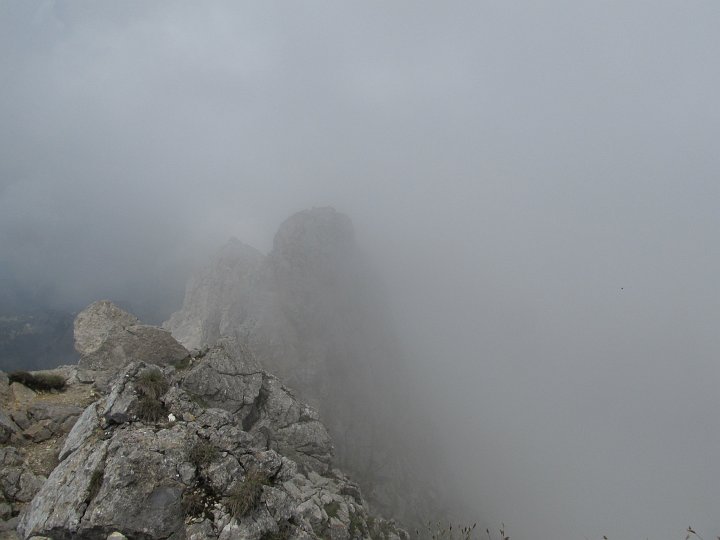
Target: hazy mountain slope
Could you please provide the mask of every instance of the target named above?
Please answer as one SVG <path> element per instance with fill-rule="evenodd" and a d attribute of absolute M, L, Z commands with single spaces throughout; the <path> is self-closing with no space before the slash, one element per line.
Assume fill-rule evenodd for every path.
<path fill-rule="evenodd" d="M 197 276 L 189 283 L 183 309 L 164 324 L 179 341 L 190 347 L 212 346 L 220 334 L 233 336 L 250 351 L 263 367 L 277 374 L 317 408 L 336 442 L 338 462 L 356 475 L 373 503 L 385 512 L 412 521 L 427 519 L 428 511 L 437 502 L 433 469 L 421 479 L 413 472 L 420 462 L 435 462 L 436 445 L 425 441 L 420 446 L 412 419 L 421 418 L 421 397 L 413 394 L 412 381 L 396 342 L 380 282 L 359 250 L 350 218 L 330 208 L 315 208 L 292 215 L 278 229 L 271 252 L 261 261 L 253 256 L 252 263 L 225 265 L 225 253 L 238 249 L 233 241 Z"/>
<path fill-rule="evenodd" d="M 176 357 L 180 344 L 167 342 L 161 330 L 143 334 L 127 349 L 128 332 L 136 329 L 135 318 L 107 302 L 98 302 L 79 315 L 76 321 L 76 344 L 82 359 L 108 351 L 105 361 L 58 369 L 69 385 L 64 391 L 40 394 L 0 374 L 0 443 L 0 483 L 4 500 L 0 504 L 0 534 L 17 538 L 11 530 L 16 526 L 20 538 L 42 535 L 59 540 L 120 538 L 147 539 L 178 539 L 373 538 L 400 539 L 409 536 L 392 523 L 372 516 L 358 486 L 332 464 L 333 444 L 315 410 L 298 400 L 280 380 L 259 368 L 249 352 L 226 338 L 201 356 Z M 115 349 L 132 350 L 133 358 L 118 353 Z"/>

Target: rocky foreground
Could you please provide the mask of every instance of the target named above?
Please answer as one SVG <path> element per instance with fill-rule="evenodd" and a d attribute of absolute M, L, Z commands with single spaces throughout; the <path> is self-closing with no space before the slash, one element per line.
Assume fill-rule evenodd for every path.
<path fill-rule="evenodd" d="M 203 539 L 406 538 L 408 534 L 392 522 L 372 516 L 357 484 L 333 466 L 333 443 L 314 409 L 299 401 L 277 378 L 263 370 L 250 351 L 230 338 L 219 339 L 214 347 L 191 354 L 164 330 L 145 325 L 109 302 L 97 302 L 80 314 L 75 322 L 76 348 L 82 357 L 77 365 L 52 370 L 66 381 L 66 389 L 38 392 L 0 373 L 0 520 L 0 538 L 104 539 L 109 538 L 154 539 Z"/>

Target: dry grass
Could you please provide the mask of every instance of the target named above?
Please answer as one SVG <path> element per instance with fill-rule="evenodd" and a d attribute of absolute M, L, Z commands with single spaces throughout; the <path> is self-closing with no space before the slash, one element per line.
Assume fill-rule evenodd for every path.
<path fill-rule="evenodd" d="M 207 441 L 200 439 L 194 444 L 189 453 L 189 460 L 197 467 L 210 464 L 218 458 L 219 452 L 217 448 Z"/>
<path fill-rule="evenodd" d="M 144 396 L 138 401 L 137 408 L 137 414 L 140 419 L 146 422 L 156 422 L 165 417 L 166 411 L 162 403 L 156 399 Z"/>
<path fill-rule="evenodd" d="M 229 493 L 227 499 L 227 506 L 232 516 L 238 518 L 245 516 L 258 506 L 263 492 L 263 486 L 269 485 L 269 479 L 266 474 L 261 471 L 251 471 L 246 476 L 243 482 L 236 485 Z"/>
<path fill-rule="evenodd" d="M 64 377 L 58 374 L 42 373 L 34 374 L 24 371 L 15 371 L 8 374 L 9 382 L 17 382 L 33 390 L 43 392 L 48 392 L 53 390 L 60 391 L 66 389 L 66 381 Z"/>
<path fill-rule="evenodd" d="M 156 368 L 148 368 L 139 374 L 135 382 L 135 387 L 142 395 L 153 399 L 157 399 L 166 393 L 170 386 L 160 370 Z"/>

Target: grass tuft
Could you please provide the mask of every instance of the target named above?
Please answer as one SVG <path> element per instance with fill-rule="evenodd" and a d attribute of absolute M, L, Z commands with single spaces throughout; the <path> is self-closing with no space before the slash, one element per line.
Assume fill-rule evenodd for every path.
<path fill-rule="evenodd" d="M 255 471 L 248 472 L 243 482 L 235 485 L 228 494 L 227 502 L 227 506 L 232 516 L 238 518 L 245 516 L 258 506 L 263 492 L 263 486 L 270 484 L 269 479 L 267 475 L 261 471 Z"/>
<path fill-rule="evenodd" d="M 218 458 L 219 452 L 217 448 L 209 442 L 201 439 L 194 444 L 189 453 L 189 460 L 197 467 L 210 464 Z"/>
<path fill-rule="evenodd" d="M 158 399 L 168 391 L 169 385 L 162 373 L 158 368 L 148 368 L 139 374 L 135 382 L 136 389 L 140 392 L 141 395 L 154 399 Z"/>
<path fill-rule="evenodd" d="M 329 518 L 337 518 L 339 511 L 340 507 L 340 503 L 336 501 L 333 501 L 323 506 L 328 517 Z"/>
<path fill-rule="evenodd" d="M 138 402 L 137 407 L 137 414 L 140 419 L 146 422 L 156 422 L 165 417 L 166 411 L 162 403 L 156 399 L 146 396 L 142 396 Z"/>
<path fill-rule="evenodd" d="M 89 504 L 95 497 L 98 493 L 101 487 L 104 480 L 104 471 L 101 469 L 96 469 L 92 474 L 90 480 L 86 502 Z"/>

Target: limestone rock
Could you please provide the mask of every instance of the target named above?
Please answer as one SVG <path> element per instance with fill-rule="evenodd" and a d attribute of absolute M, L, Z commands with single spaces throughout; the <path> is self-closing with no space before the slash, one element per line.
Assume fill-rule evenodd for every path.
<path fill-rule="evenodd" d="M 9 441 L 11 437 L 14 433 L 18 433 L 20 429 L 14 421 L 4 412 L 0 409 L 0 443 L 5 443 Z"/>
<path fill-rule="evenodd" d="M 15 402 L 21 404 L 28 403 L 32 401 L 35 397 L 37 393 L 31 389 L 17 382 L 12 382 L 10 386 L 11 393 Z"/>
<path fill-rule="evenodd" d="M 174 314 L 164 325 L 187 349 L 199 349 L 208 344 L 214 345 L 220 337 L 233 335 L 239 321 L 247 316 L 249 311 L 246 307 L 250 300 L 249 294 L 258 270 L 262 265 L 264 257 L 259 251 L 235 239 L 231 239 L 211 262 L 188 282 L 183 308 Z"/>
<path fill-rule="evenodd" d="M 232 413 L 236 413 L 245 407 L 251 406 L 258 395 L 262 384 L 263 376 L 260 368 L 248 352 L 239 350 L 235 341 L 230 339 L 225 339 L 212 349 L 204 356 L 203 360 L 190 370 L 183 380 L 183 387 L 191 393 L 202 398 L 208 405 L 225 409 Z M 234 350 L 242 353 L 238 355 L 232 354 Z"/>
<path fill-rule="evenodd" d="M 137 358 L 149 363 L 161 365 L 178 363 L 186 359 L 189 355 L 188 351 L 173 338 L 168 332 L 156 327 L 140 324 L 136 317 L 122 310 L 107 300 L 92 304 L 78 315 L 75 322 L 75 334 L 76 348 L 80 355 L 79 367 L 84 370 L 108 370 L 116 372 Z"/>
<path fill-rule="evenodd" d="M 139 324 L 139 320 L 134 316 L 116 306 L 108 300 L 102 300 L 94 303 L 78 314 L 74 322 L 74 331 L 75 347 L 78 353 L 84 356 L 91 354 L 99 350 L 108 338 L 123 331 L 127 327 Z"/>
<path fill-rule="evenodd" d="M 402 412 L 422 407 L 405 370 L 404 359 L 394 338 L 382 288 L 357 245 L 351 219 L 331 208 L 315 208 L 294 214 L 279 226 L 271 251 L 265 258 L 255 257 L 253 264 L 224 264 L 227 254 L 238 247 L 228 246 L 210 265 L 188 283 L 183 308 L 164 325 L 188 346 L 200 349 L 216 345 L 223 335 L 234 336 L 253 358 L 319 412 L 318 418 L 294 423 L 281 430 L 269 430 L 251 409 L 243 419 L 245 425 L 253 425 L 259 442 L 278 449 L 286 442 L 293 448 L 303 447 L 301 440 L 318 441 L 321 437 L 313 421 L 322 420 L 322 431 L 329 432 L 336 444 L 336 462 L 358 476 L 372 501 L 388 515 L 406 514 L 417 523 L 429 520 L 428 510 L 437 504 L 429 497 L 429 486 L 439 483 L 414 473 L 422 464 L 438 462 L 439 449 L 427 441 L 412 440 L 416 433 Z M 237 387 L 235 397 L 229 389 L 223 394 L 223 404 L 216 405 L 234 411 L 245 411 L 246 392 Z M 260 400 L 266 400 L 273 383 L 264 378 Z M 311 444 L 306 448 L 315 457 L 322 452 Z M 425 503 L 407 495 L 422 492 Z M 383 475 L 371 474 L 382 465 Z M 204 381 L 209 372 L 195 375 Z M 274 404 L 268 403 L 265 410 L 268 415 Z M 410 464 L 408 456 L 417 458 Z"/>
<path fill-rule="evenodd" d="M 75 451 L 89 438 L 92 433 L 100 427 L 97 408 L 98 403 L 96 402 L 88 406 L 79 418 L 68 435 L 58 457 L 60 461 L 64 460 L 66 457 Z"/>
<path fill-rule="evenodd" d="M 132 361 L 110 383 L 111 392 L 85 408 L 66 439 L 60 454 L 60 462 L 47 478 L 29 475 L 22 468 L 24 458 L 15 447 L 0 448 L 0 486 L 11 498 L 32 500 L 22 514 L 17 528 L 22 538 L 45 536 L 56 540 L 110 538 L 168 539 L 173 538 L 247 538 L 257 540 L 264 536 L 280 534 L 295 538 L 337 537 L 341 538 L 378 536 L 382 527 L 407 539 L 407 534 L 388 522 L 372 519 L 356 485 L 329 465 L 333 446 L 314 409 L 299 401 L 274 377 L 259 369 L 250 357 L 233 357 L 243 352 L 230 340 L 195 361 L 191 370 L 160 369 L 170 389 L 158 399 L 175 421 L 167 421 L 168 413 L 148 424 L 130 413 L 112 414 L 103 431 L 99 428 L 110 411 L 125 411 L 126 396 L 138 395 L 146 363 Z M 230 502 L 252 482 L 258 482 L 258 498 L 244 515 L 232 516 Z M 54 421 L 78 411 L 69 407 L 52 412 L 39 405 L 30 411 L 35 424 Z M 203 384 L 201 375 L 209 377 L 212 383 Z"/>
<path fill-rule="evenodd" d="M 211 407 L 217 407 L 232 413 L 244 430 L 252 433 L 257 444 L 293 455 L 294 459 L 303 465 L 312 469 L 327 470 L 333 454 L 333 446 L 327 430 L 319 421 L 318 413 L 308 405 L 300 403 L 277 379 L 262 371 L 248 351 L 238 347 L 234 340 L 224 339 L 204 356 L 202 360 L 183 377 L 182 388 Z"/>

